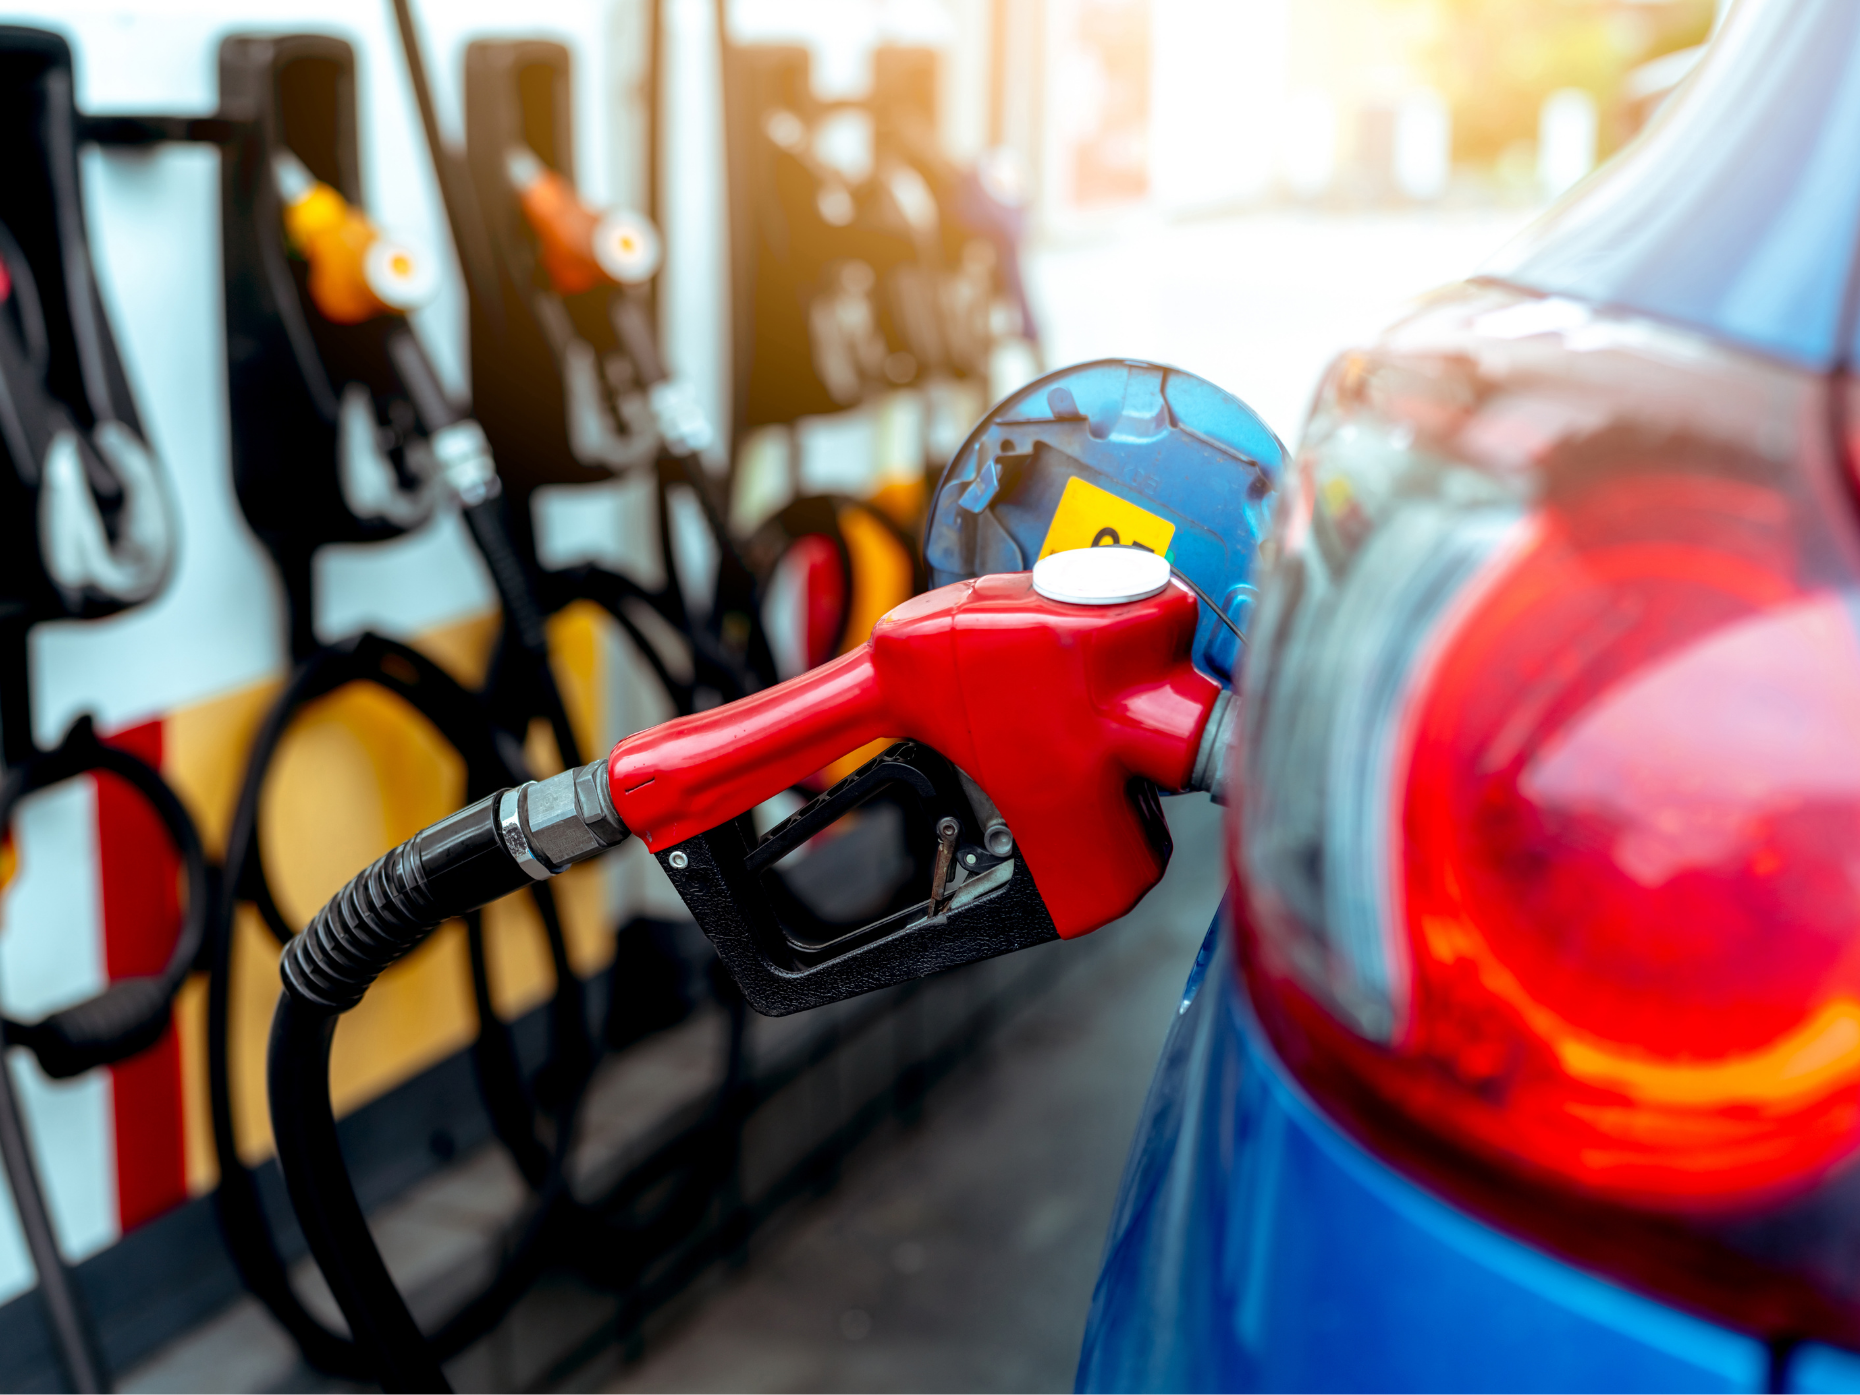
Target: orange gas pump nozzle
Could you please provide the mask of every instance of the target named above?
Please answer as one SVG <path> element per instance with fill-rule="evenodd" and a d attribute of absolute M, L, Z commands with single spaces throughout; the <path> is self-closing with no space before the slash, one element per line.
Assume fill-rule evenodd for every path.
<path fill-rule="evenodd" d="M 567 297 L 603 285 L 631 286 L 643 284 L 655 276 L 662 258 L 658 232 L 645 217 L 625 210 L 596 211 L 584 205 L 573 185 L 526 148 L 515 145 L 506 155 L 506 172 L 524 214 L 538 241 L 540 260 L 556 292 Z"/>

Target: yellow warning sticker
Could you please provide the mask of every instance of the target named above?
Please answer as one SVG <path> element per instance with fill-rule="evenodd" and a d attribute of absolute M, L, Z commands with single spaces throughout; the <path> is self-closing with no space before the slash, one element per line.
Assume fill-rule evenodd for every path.
<path fill-rule="evenodd" d="M 1057 552 L 1107 545 L 1132 545 L 1166 556 L 1175 528 L 1173 524 L 1112 493 L 1076 476 L 1068 480 L 1038 557 L 1043 558 Z"/>

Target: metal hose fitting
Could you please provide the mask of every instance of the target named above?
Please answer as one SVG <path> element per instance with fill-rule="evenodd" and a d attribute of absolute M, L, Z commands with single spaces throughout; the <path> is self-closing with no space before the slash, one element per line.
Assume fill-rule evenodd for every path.
<path fill-rule="evenodd" d="M 612 805 L 606 762 L 604 758 L 552 778 L 508 790 L 498 797 L 498 820 L 508 852 L 529 877 L 540 881 L 623 840 L 628 832 Z"/>
<path fill-rule="evenodd" d="M 1231 691 L 1223 691 L 1217 700 L 1206 722 L 1188 790 L 1210 793 L 1214 804 L 1225 805 L 1227 801 L 1228 748 L 1232 739 L 1238 704 Z"/>

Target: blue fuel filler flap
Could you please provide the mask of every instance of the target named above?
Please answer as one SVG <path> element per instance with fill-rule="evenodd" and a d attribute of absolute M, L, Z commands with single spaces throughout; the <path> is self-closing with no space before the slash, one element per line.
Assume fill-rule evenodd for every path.
<path fill-rule="evenodd" d="M 1134 546 L 1161 553 L 1204 597 L 1193 653 L 1198 667 L 1229 686 L 1255 597 L 1253 570 L 1287 452 L 1258 415 L 1235 397 L 1194 375 L 1164 365 L 1121 359 L 1090 362 L 1051 373 L 1006 398 L 981 421 L 949 464 L 935 490 L 926 527 L 925 553 L 934 586 L 988 573 L 1022 571 L 1049 553 L 1100 544 Z M 1216 606 L 1233 628 L 1211 612 Z"/>

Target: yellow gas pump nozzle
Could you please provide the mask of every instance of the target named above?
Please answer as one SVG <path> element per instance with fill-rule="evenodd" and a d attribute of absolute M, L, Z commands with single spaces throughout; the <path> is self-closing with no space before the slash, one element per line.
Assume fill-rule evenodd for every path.
<path fill-rule="evenodd" d="M 348 203 L 336 189 L 316 179 L 296 156 L 284 152 L 274 156 L 273 167 L 288 243 L 309 265 L 309 292 L 319 312 L 336 324 L 356 324 L 387 314 L 404 314 L 429 302 L 437 288 L 437 271 L 431 259 L 382 234 L 361 210 Z"/>

